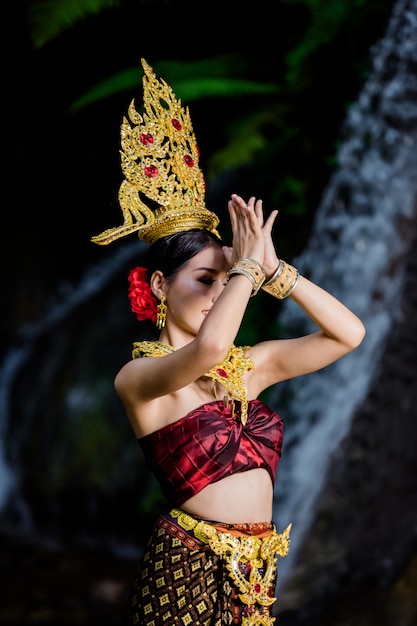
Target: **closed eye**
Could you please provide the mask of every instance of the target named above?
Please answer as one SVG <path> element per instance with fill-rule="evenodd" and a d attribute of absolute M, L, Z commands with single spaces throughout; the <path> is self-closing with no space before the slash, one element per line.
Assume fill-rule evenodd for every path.
<path fill-rule="evenodd" d="M 210 278 L 200 278 L 199 281 L 200 282 L 207 285 L 211 285 L 215 282 L 214 279 Z"/>

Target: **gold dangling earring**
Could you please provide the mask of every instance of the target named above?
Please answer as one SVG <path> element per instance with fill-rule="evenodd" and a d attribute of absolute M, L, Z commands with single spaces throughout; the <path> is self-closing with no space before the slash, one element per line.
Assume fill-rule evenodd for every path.
<path fill-rule="evenodd" d="M 166 321 L 166 315 L 167 307 L 165 303 L 165 298 L 166 297 L 162 296 L 160 302 L 157 306 L 157 314 L 156 325 L 158 329 L 162 329 L 165 325 Z"/>

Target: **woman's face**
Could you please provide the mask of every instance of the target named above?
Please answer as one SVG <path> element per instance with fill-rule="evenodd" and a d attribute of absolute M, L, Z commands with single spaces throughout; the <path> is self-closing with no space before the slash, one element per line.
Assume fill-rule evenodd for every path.
<path fill-rule="evenodd" d="M 167 327 L 174 326 L 185 333 L 194 337 L 197 333 L 205 317 L 224 288 L 227 281 L 226 273 L 229 268 L 221 248 L 210 246 L 192 257 L 167 285 L 166 294 L 167 316 Z"/>

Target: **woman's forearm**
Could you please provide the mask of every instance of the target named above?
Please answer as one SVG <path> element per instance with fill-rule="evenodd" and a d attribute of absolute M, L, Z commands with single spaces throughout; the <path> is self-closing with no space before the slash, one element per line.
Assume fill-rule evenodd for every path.
<path fill-rule="evenodd" d="M 300 275 L 298 280 L 297 285 L 290 295 L 291 299 L 299 305 L 305 312 L 325 334 L 352 349 L 358 346 L 361 342 L 365 334 L 365 327 L 358 317 L 342 303 L 329 293 L 317 285 Z"/>

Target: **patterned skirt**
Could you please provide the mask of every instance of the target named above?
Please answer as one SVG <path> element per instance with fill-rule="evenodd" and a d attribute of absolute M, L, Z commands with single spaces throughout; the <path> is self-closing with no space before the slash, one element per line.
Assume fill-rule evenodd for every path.
<path fill-rule="evenodd" d="M 277 556 L 283 556 L 288 552 L 290 526 L 280 535 L 272 523 L 248 524 L 221 524 L 198 519 L 179 509 L 172 509 L 170 513 L 161 515 L 157 520 L 133 581 L 127 605 L 126 626 L 227 626 L 231 625 L 254 626 L 272 626 L 275 618 L 271 617 L 277 576 Z"/>

